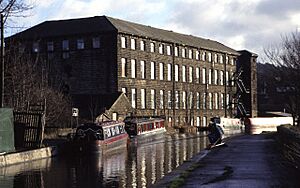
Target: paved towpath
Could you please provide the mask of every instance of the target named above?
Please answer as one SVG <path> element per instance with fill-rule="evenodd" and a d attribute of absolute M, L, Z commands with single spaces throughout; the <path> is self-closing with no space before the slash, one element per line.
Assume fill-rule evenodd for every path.
<path fill-rule="evenodd" d="M 229 188 L 239 187 L 248 188 L 287 187 L 300 187 L 300 170 L 293 167 L 287 161 L 282 158 L 278 149 L 274 138 L 274 134 L 261 134 L 259 135 L 243 135 L 232 138 L 226 141 L 226 146 L 218 147 L 212 149 L 208 151 L 204 151 L 200 153 L 192 159 L 184 164 L 153 186 L 154 187 L 168 187 L 171 181 L 173 181 L 183 174 L 187 176 L 184 180 L 184 185 L 180 187 L 188 187 Z"/>

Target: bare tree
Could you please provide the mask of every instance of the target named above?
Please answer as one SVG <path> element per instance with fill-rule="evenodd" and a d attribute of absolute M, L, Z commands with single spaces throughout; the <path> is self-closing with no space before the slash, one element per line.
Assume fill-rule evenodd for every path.
<path fill-rule="evenodd" d="M 300 73 L 299 75 L 300 69 L 300 32 L 296 32 L 282 37 L 281 44 L 277 46 L 274 46 L 264 50 L 268 61 L 276 66 L 279 74 L 281 78 L 285 83 L 286 87 L 289 91 L 289 96 L 286 96 L 287 101 L 287 106 L 290 110 L 293 116 L 293 117 L 297 119 L 299 126 L 300 106 Z M 279 78 L 274 77 L 275 80 Z"/>
<path fill-rule="evenodd" d="M 9 19 L 7 18 L 16 17 L 25 17 L 28 15 L 25 13 L 33 8 L 33 5 L 26 2 L 27 1 L 21 0 L 0 0 L 0 13 L 3 14 L 4 18 L 4 22 L 5 22 Z"/>
<path fill-rule="evenodd" d="M 46 125 L 51 126 L 64 125 L 69 123 L 71 115 L 71 107 L 69 97 L 62 92 L 53 88 L 48 85 L 48 74 L 45 70 L 42 63 L 44 61 L 38 61 L 39 57 L 38 56 L 34 59 L 25 52 L 23 53 L 18 51 L 18 48 L 10 48 L 9 50 L 7 49 L 6 61 L 5 80 L 6 83 L 5 88 L 5 102 L 6 106 L 12 107 L 16 110 L 21 111 L 26 111 L 28 107 L 28 103 L 34 104 L 46 100 Z"/>

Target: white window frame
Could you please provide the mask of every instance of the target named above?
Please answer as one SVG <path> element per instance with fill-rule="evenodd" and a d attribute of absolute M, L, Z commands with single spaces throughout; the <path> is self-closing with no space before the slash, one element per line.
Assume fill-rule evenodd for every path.
<path fill-rule="evenodd" d="M 193 53 L 192 49 L 189 49 L 189 59 L 193 59 Z"/>
<path fill-rule="evenodd" d="M 213 94 L 216 96 L 214 96 L 215 100 L 214 98 L 215 105 L 215 109 L 218 110 L 219 108 L 219 97 L 218 93 Z"/>
<path fill-rule="evenodd" d="M 193 67 L 189 67 L 189 83 L 192 83 L 193 81 Z"/>
<path fill-rule="evenodd" d="M 179 103 L 180 101 L 179 96 L 179 92 L 177 89 L 175 92 L 175 109 L 179 109 Z"/>
<path fill-rule="evenodd" d="M 219 56 L 219 60 L 220 64 L 223 64 L 224 63 L 223 56 L 221 53 Z"/>
<path fill-rule="evenodd" d="M 146 107 L 146 94 L 145 89 L 141 89 L 141 94 L 140 92 L 141 96 L 141 109 L 145 109 Z"/>
<path fill-rule="evenodd" d="M 220 73 L 220 85 L 224 85 L 224 71 L 221 70 Z"/>
<path fill-rule="evenodd" d="M 178 82 L 179 80 L 179 65 L 176 64 L 175 67 L 175 81 Z"/>
<path fill-rule="evenodd" d="M 159 76 L 160 80 L 163 80 L 164 78 L 164 64 L 163 63 L 159 63 L 159 69 L 160 75 Z"/>
<path fill-rule="evenodd" d="M 182 109 L 186 109 L 186 93 L 184 90 L 182 93 Z"/>
<path fill-rule="evenodd" d="M 133 88 L 131 90 L 131 103 L 133 108 L 136 108 L 136 90 L 137 89 Z"/>
<path fill-rule="evenodd" d="M 208 62 L 212 62 L 212 56 L 211 52 L 208 52 Z"/>
<path fill-rule="evenodd" d="M 217 63 L 218 61 L 218 56 L 215 52 L 214 57 L 214 62 Z"/>
<path fill-rule="evenodd" d="M 196 92 L 196 109 L 199 110 L 201 105 L 200 100 L 201 96 L 200 98 L 200 93 L 198 92 Z"/>
<path fill-rule="evenodd" d="M 132 50 L 135 50 L 136 48 L 136 39 L 132 38 L 130 40 L 130 45 Z"/>
<path fill-rule="evenodd" d="M 174 54 L 177 58 L 178 56 L 178 47 L 174 47 Z"/>
<path fill-rule="evenodd" d="M 195 59 L 198 60 L 199 60 L 199 56 L 200 54 L 198 50 L 196 50 L 195 55 Z"/>
<path fill-rule="evenodd" d="M 135 59 L 131 59 L 131 78 L 136 78 L 136 60 Z"/>
<path fill-rule="evenodd" d="M 151 109 L 155 109 L 156 105 L 155 94 L 155 90 L 153 89 L 151 89 L 150 94 L 150 102 L 151 106 L 150 107 Z"/>
<path fill-rule="evenodd" d="M 127 73 L 126 62 L 126 58 L 121 58 L 121 77 L 127 77 Z"/>
<path fill-rule="evenodd" d="M 189 93 L 188 99 L 190 99 L 188 101 L 189 105 L 188 103 L 189 109 L 193 109 L 194 104 L 193 103 L 193 94 L 194 93 L 190 92 Z"/>
<path fill-rule="evenodd" d="M 141 40 L 140 43 L 140 49 L 141 51 L 145 51 L 145 41 Z"/>
<path fill-rule="evenodd" d="M 127 47 L 126 42 L 126 38 L 127 37 L 121 36 L 121 48 L 126 48 Z"/>
<path fill-rule="evenodd" d="M 202 123 L 203 127 L 207 127 L 207 118 L 208 117 L 204 116 L 203 116 L 202 120 L 203 118 Z"/>
<path fill-rule="evenodd" d="M 203 106 L 202 104 L 202 109 L 206 109 L 207 105 L 207 98 L 205 97 L 207 97 L 206 93 L 203 93 L 203 103 L 202 101 Z"/>
<path fill-rule="evenodd" d="M 150 63 L 150 67 L 151 71 L 150 70 L 151 76 L 150 74 L 150 79 L 154 80 L 155 78 L 155 62 L 151 61 Z"/>
<path fill-rule="evenodd" d="M 210 84 L 211 86 L 212 82 L 212 69 L 209 69 L 208 75 L 209 73 L 208 78 L 208 84 Z"/>
<path fill-rule="evenodd" d="M 220 109 L 224 109 L 224 95 L 222 92 L 220 95 L 220 103 L 221 101 L 220 105 Z"/>
<path fill-rule="evenodd" d="M 216 68 L 214 71 L 214 84 L 217 85 L 218 85 L 218 71 Z"/>
<path fill-rule="evenodd" d="M 150 45 L 150 52 L 155 52 L 155 46 L 154 42 L 151 42 Z"/>
<path fill-rule="evenodd" d="M 206 68 L 202 68 L 202 84 L 206 84 Z"/>
<path fill-rule="evenodd" d="M 184 64 L 182 67 L 182 82 L 186 82 L 186 67 Z"/>
<path fill-rule="evenodd" d="M 200 68 L 198 67 L 196 67 L 196 83 L 200 83 Z"/>
<path fill-rule="evenodd" d="M 234 65 L 235 65 L 235 59 L 233 58 L 232 57 L 230 61 L 231 63 L 229 64 Z"/>
<path fill-rule="evenodd" d="M 226 94 L 226 106 L 228 110 L 230 108 L 229 104 L 230 100 L 230 95 L 228 94 Z"/>
<path fill-rule="evenodd" d="M 171 46 L 167 45 L 167 55 L 171 55 Z"/>
<path fill-rule="evenodd" d="M 206 52 L 204 50 L 202 53 L 202 61 L 206 61 Z"/>
<path fill-rule="evenodd" d="M 196 126 L 199 127 L 200 127 L 200 122 L 201 124 L 200 120 L 200 117 L 198 115 L 196 118 Z"/>
<path fill-rule="evenodd" d="M 209 93 L 208 96 L 209 109 L 212 110 L 213 108 L 213 100 L 212 93 Z"/>
<path fill-rule="evenodd" d="M 182 48 L 181 51 L 182 58 L 186 58 L 186 49 L 184 48 Z"/>
<path fill-rule="evenodd" d="M 165 45 L 161 44 L 159 46 L 159 53 L 162 54 L 164 53 L 164 46 Z"/>
<path fill-rule="evenodd" d="M 229 84 L 229 72 L 227 70 L 225 73 L 225 81 L 227 87 Z"/>
<path fill-rule="evenodd" d="M 164 109 L 164 90 L 160 90 L 160 109 Z"/>
<path fill-rule="evenodd" d="M 145 61 L 141 60 L 140 63 L 140 68 L 141 78 L 144 79 L 146 78 L 146 73 L 145 69 L 146 71 L 145 66 Z"/>

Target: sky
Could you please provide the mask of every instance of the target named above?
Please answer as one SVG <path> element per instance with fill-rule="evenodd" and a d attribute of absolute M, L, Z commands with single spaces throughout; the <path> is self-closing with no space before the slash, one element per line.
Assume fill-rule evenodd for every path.
<path fill-rule="evenodd" d="M 236 50 L 242 50 L 246 49 L 259 55 L 260 61 L 264 61 L 264 55 L 263 50 L 268 48 L 273 45 L 280 43 L 281 37 L 300 30 L 300 0 L 24 0 L 34 4 L 34 8 L 27 13 L 30 17 L 20 18 L 14 23 L 21 27 L 18 31 L 31 27 L 39 23 L 49 20 L 55 20 L 106 15 L 110 17 L 121 19 L 163 29 L 170 30 L 184 34 L 188 34 L 217 41 Z M 13 34 L 17 30 L 9 30 L 8 35 Z"/>

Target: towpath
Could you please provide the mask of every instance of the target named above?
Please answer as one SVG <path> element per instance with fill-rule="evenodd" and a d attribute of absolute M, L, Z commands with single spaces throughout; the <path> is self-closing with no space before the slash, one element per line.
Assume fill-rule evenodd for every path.
<path fill-rule="evenodd" d="M 204 187 L 214 188 L 239 187 L 248 188 L 285 187 L 300 187 L 300 170 L 292 166 L 281 156 L 279 148 L 278 149 L 274 134 L 247 135 L 243 135 L 228 139 L 225 146 L 213 148 L 214 149 L 203 151 L 189 161 L 186 162 L 177 169 L 171 173 L 166 175 L 163 179 L 156 183 L 153 187 L 174 187 Z"/>

